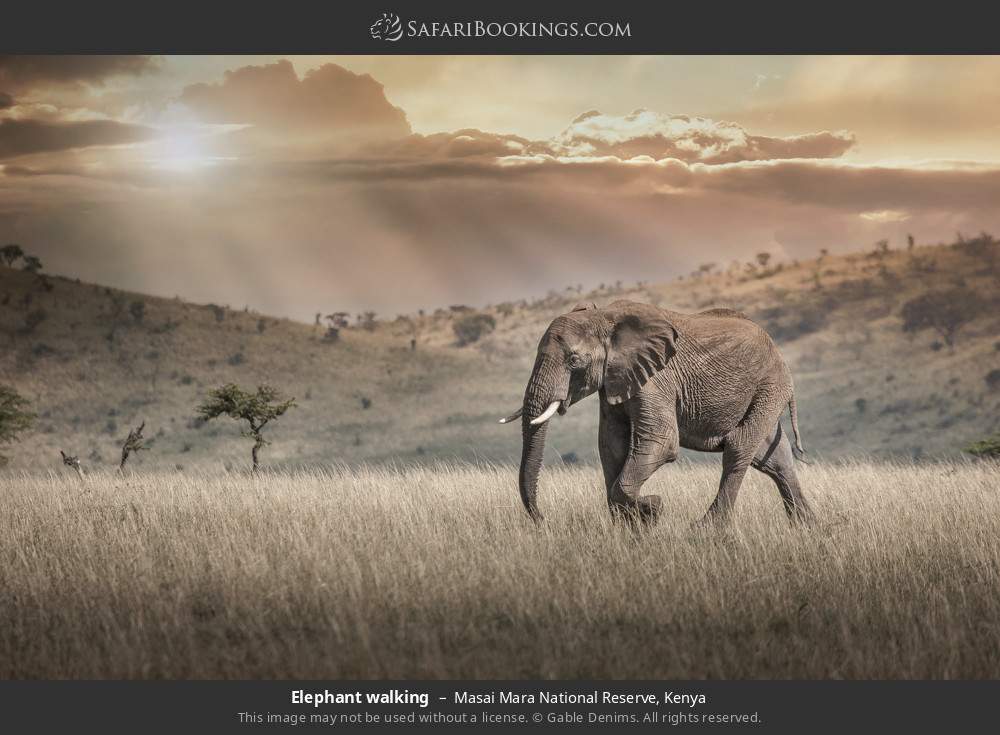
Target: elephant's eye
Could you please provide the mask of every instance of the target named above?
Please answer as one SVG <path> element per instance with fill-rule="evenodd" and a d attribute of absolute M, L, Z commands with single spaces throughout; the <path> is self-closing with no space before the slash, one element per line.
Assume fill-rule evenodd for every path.
<path fill-rule="evenodd" d="M 574 353 L 570 355 L 568 363 L 570 367 L 575 369 L 580 368 L 584 366 L 585 362 L 584 358 L 578 354 Z"/>

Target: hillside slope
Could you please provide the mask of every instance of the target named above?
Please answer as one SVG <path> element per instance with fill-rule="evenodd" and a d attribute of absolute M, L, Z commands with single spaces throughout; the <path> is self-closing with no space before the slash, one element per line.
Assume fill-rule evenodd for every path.
<path fill-rule="evenodd" d="M 0 267 L 0 382 L 11 384 L 30 401 L 39 418 L 32 433 L 7 450 L 13 468 L 59 469 L 59 449 L 80 456 L 85 466 L 114 465 L 127 430 L 143 420 L 154 447 L 130 459 L 136 468 L 243 467 L 249 460 L 249 444 L 234 421 L 197 421 L 195 409 L 210 388 L 229 381 L 249 386 L 267 381 L 297 399 L 298 405 L 266 431 L 274 443 L 263 451 L 263 461 L 271 466 L 450 459 L 517 460 L 520 432 L 495 422 L 519 404 L 539 336 L 551 318 L 581 301 L 644 300 L 684 312 L 724 306 L 742 309 L 772 331 L 795 375 L 804 443 L 814 455 L 831 457 L 861 454 L 918 456 L 957 455 L 962 446 L 1000 427 L 1000 301 L 1000 258 L 997 243 L 976 241 L 898 251 L 886 250 L 794 263 L 702 267 L 689 277 L 660 285 L 606 286 L 587 292 L 576 286 L 535 301 L 493 305 L 476 311 L 492 316 L 497 329 L 467 347 L 457 347 L 453 324 L 472 310 L 460 306 L 363 326 L 359 319 L 332 341 L 325 338 L 326 328 L 224 307 L 157 298 Z M 950 289 L 979 298 L 978 316 L 958 332 L 953 351 L 929 330 L 903 333 L 902 306 L 919 295 Z M 572 453 L 584 461 L 596 460 L 596 398 L 591 398 L 557 421 L 549 441 L 550 460 Z"/>

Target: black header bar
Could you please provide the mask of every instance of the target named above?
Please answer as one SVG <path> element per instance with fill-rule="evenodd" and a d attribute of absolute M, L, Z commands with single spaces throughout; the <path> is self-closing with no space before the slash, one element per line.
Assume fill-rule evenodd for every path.
<path fill-rule="evenodd" d="M 990 4 L 980 4 L 977 10 L 913 4 L 900 11 L 887 4 L 868 3 L 862 10 L 843 4 L 799 3 L 783 6 L 775 3 L 585 2 L 518 2 L 475 3 L 450 0 L 355 2 L 312 0 L 308 2 L 225 2 L 5 3 L 0 24 L 0 53 L 305 54 L 555 54 L 870 53 L 995 53 L 1000 51 Z"/>

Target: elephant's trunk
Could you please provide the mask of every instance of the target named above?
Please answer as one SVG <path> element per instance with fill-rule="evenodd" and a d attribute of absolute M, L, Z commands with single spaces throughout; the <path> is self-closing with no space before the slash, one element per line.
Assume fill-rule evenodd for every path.
<path fill-rule="evenodd" d="M 565 400 L 568 387 L 568 375 L 561 375 L 564 371 L 558 361 L 541 354 L 537 360 L 525 393 L 522 415 L 522 455 L 519 474 L 519 490 L 524 507 L 534 521 L 541 521 L 543 517 L 537 507 L 537 485 L 543 457 L 548 421 L 537 424 L 532 422 L 544 414 L 553 403 Z"/>

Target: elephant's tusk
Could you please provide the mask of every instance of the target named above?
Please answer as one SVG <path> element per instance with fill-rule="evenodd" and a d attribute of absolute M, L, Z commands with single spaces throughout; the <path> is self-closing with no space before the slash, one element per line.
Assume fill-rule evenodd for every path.
<path fill-rule="evenodd" d="M 506 424 L 511 422 L 518 418 L 522 415 L 523 409 L 524 408 L 520 408 L 509 416 L 505 418 L 501 418 L 498 423 L 502 424 Z"/>
<path fill-rule="evenodd" d="M 538 425 L 542 424 L 551 418 L 556 412 L 562 402 L 557 400 L 551 403 L 549 407 L 540 415 L 531 421 L 531 425 Z"/>

